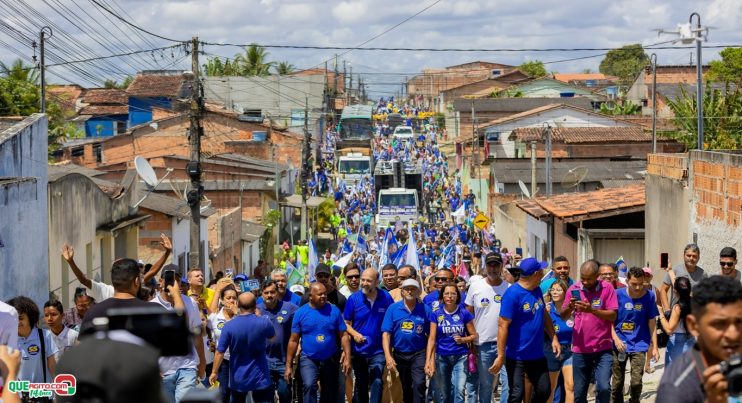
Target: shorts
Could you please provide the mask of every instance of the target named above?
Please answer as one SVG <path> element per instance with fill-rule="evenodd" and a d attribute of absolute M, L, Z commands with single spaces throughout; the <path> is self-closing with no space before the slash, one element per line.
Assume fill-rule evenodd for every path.
<path fill-rule="evenodd" d="M 547 362 L 548 372 L 556 372 L 560 371 L 562 367 L 567 366 L 572 366 L 572 356 L 573 354 L 571 350 L 572 344 L 561 344 L 561 355 L 557 358 L 553 352 L 550 342 L 544 342 L 544 352 Z"/>

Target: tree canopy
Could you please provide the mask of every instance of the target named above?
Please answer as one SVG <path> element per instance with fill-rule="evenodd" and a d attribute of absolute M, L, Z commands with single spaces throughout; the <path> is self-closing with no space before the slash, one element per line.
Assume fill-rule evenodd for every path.
<path fill-rule="evenodd" d="M 742 90 L 738 87 L 733 90 L 715 88 L 711 86 L 706 86 L 702 97 L 704 116 L 704 143 L 706 149 L 742 149 Z M 698 133 L 697 129 L 696 100 L 695 93 L 689 93 L 681 86 L 681 94 L 676 100 L 668 99 L 667 103 L 675 115 L 675 122 L 679 130 L 675 138 L 685 143 L 688 148 L 696 148 Z"/>
<path fill-rule="evenodd" d="M 714 60 L 709 63 L 710 68 L 706 76 L 706 80 L 717 82 L 734 83 L 738 85 L 742 85 L 742 48 L 726 48 L 720 52 L 721 60 Z"/>
<path fill-rule="evenodd" d="M 650 62 L 649 57 L 644 51 L 643 47 L 639 44 L 631 44 L 609 51 L 601 62 L 599 67 L 599 71 L 604 74 L 619 77 L 619 85 L 627 87 L 631 85 L 638 75 Z"/>
<path fill-rule="evenodd" d="M 518 70 L 534 78 L 538 78 L 546 76 L 548 74 L 546 70 L 542 61 L 536 60 L 525 62 L 519 66 L 518 65 Z"/>

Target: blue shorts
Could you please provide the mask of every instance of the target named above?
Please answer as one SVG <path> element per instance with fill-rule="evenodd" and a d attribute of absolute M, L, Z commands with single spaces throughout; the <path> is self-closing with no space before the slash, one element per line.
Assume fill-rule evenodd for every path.
<path fill-rule="evenodd" d="M 548 372 L 556 372 L 560 371 L 562 367 L 567 366 L 572 366 L 572 356 L 573 354 L 571 350 L 572 346 L 571 344 L 561 344 L 561 355 L 557 358 L 553 352 L 550 342 L 545 342 L 544 347 L 544 352 L 547 362 Z"/>

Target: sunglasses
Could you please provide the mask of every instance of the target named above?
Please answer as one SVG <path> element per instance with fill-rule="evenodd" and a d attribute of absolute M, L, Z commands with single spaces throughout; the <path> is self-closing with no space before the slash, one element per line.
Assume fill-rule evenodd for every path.
<path fill-rule="evenodd" d="M 360 278 L 360 275 L 350 275 L 345 277 L 348 279 L 356 279 Z"/>
<path fill-rule="evenodd" d="M 316 278 L 329 278 L 330 276 L 329 274 L 323 273 L 318 273 L 317 275 L 316 273 Z"/>
<path fill-rule="evenodd" d="M 736 262 L 725 262 L 721 261 L 719 262 L 720 266 L 725 267 L 734 267 L 735 263 Z"/>
<path fill-rule="evenodd" d="M 451 279 L 447 277 L 434 277 L 434 280 L 440 282 L 446 281 L 450 281 Z"/>

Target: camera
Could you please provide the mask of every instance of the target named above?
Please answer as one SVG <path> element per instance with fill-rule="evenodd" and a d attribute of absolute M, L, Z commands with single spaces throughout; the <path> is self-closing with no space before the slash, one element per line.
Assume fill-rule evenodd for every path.
<path fill-rule="evenodd" d="M 735 397 L 742 395 L 742 354 L 734 354 L 726 360 L 720 363 L 721 372 L 724 374 L 727 380 L 727 386 L 729 395 Z"/>

